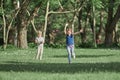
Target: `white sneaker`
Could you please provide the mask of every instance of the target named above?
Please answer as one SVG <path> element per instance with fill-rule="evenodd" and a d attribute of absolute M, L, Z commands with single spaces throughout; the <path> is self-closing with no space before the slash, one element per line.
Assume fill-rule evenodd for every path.
<path fill-rule="evenodd" d="M 77 57 L 74 55 L 73 58 L 74 59 Z"/>
<path fill-rule="evenodd" d="M 42 58 L 39 59 L 42 60 Z"/>

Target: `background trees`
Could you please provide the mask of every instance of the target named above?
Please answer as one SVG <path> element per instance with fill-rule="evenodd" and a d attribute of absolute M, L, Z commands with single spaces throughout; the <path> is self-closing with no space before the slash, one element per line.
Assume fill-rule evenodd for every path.
<path fill-rule="evenodd" d="M 65 44 L 65 37 L 62 33 L 65 23 L 68 22 L 71 24 L 70 27 L 74 27 L 74 31 L 79 31 L 79 29 L 83 28 L 83 32 L 82 34 L 75 37 L 75 42 L 78 47 L 81 43 L 81 46 L 89 46 L 89 44 L 96 46 L 98 44 L 104 44 L 109 47 L 115 44 L 119 45 L 120 41 L 119 36 L 120 31 L 119 27 L 120 21 L 119 22 L 120 14 L 120 1 L 118 0 L 117 1 L 113 0 L 63 0 L 48 0 L 44 1 L 40 0 L 39 1 L 29 0 L 0 0 L 0 6 L 1 4 L 0 11 L 0 38 L 4 40 L 4 48 L 6 48 L 8 42 L 9 43 L 14 44 L 20 48 L 27 48 L 28 46 L 27 42 L 34 42 L 35 35 L 37 30 L 39 29 L 43 31 L 43 35 L 46 39 L 46 44 L 49 45 L 54 45 L 59 44 L 57 45 Z"/>

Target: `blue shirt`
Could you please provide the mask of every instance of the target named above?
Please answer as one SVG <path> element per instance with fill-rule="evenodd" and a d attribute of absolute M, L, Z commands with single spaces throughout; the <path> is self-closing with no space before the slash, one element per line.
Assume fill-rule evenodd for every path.
<path fill-rule="evenodd" d="M 69 45 L 74 45 L 74 38 L 72 34 L 69 36 L 68 34 L 66 37 L 66 43 L 69 47 Z"/>

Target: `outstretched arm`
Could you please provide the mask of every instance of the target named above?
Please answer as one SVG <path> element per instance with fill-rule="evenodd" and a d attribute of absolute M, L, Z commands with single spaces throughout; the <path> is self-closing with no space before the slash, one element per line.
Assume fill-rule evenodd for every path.
<path fill-rule="evenodd" d="M 79 29 L 81 30 L 72 34 L 75 35 L 76 35 L 83 32 L 83 29 Z"/>
<path fill-rule="evenodd" d="M 68 25 L 68 24 L 67 22 L 64 28 L 64 32 L 66 35 L 66 29 Z"/>

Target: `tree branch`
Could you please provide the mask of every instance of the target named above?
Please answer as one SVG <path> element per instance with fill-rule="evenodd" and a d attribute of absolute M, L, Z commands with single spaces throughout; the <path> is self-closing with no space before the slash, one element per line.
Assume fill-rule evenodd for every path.
<path fill-rule="evenodd" d="M 88 0 L 84 0 L 81 4 L 79 10 L 78 8 L 78 12 L 81 10 L 84 5 L 83 4 Z"/>
<path fill-rule="evenodd" d="M 34 17 L 32 21 L 31 19 L 31 23 L 35 32 L 37 33 L 37 30 L 34 23 Z M 28 15 L 30 16 L 30 12 L 27 10 Z"/>
<path fill-rule="evenodd" d="M 42 2 L 42 1 L 38 3 L 35 8 L 30 15 L 30 16 L 27 21 L 27 25 L 29 25 L 29 24 L 34 18 L 37 14 L 39 10 L 40 6 L 41 8 Z"/>
<path fill-rule="evenodd" d="M 71 10 L 73 11 L 68 11 L 60 12 L 50 11 L 49 14 L 64 14 L 69 13 L 73 13 L 77 10 Z"/>
<path fill-rule="evenodd" d="M 115 28 L 117 23 L 120 18 L 120 6 L 119 4 L 116 14 L 114 16 L 113 20 L 111 24 L 112 28 L 114 29 Z"/>
<path fill-rule="evenodd" d="M 59 5 L 62 10 L 64 9 L 61 3 L 60 4 L 60 0 L 58 0 Z"/>
<path fill-rule="evenodd" d="M 16 13 L 13 17 L 8 27 L 8 29 L 6 35 L 6 44 L 7 42 L 10 29 L 12 26 L 14 20 L 18 14 L 20 10 L 19 8 Z"/>

